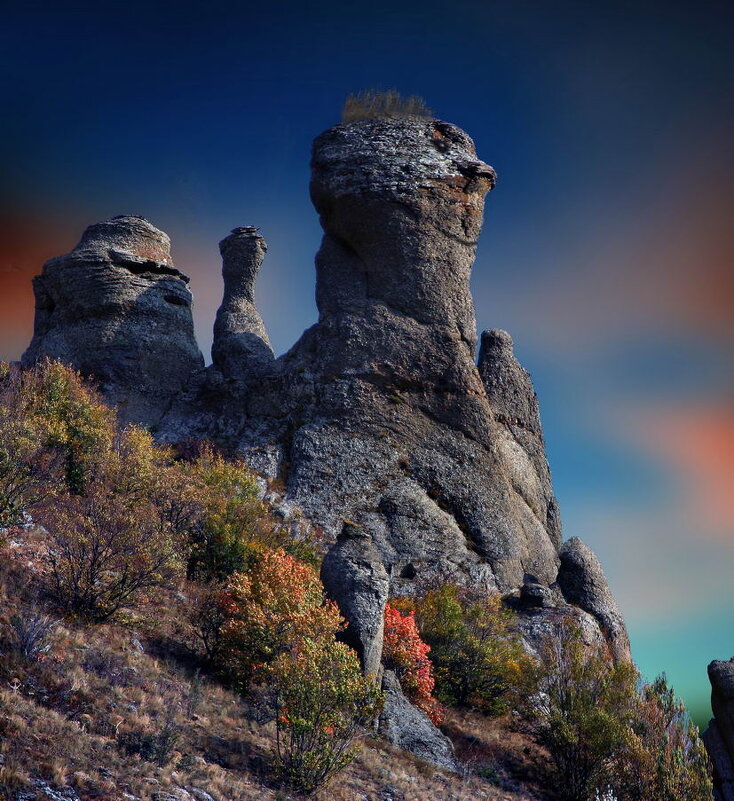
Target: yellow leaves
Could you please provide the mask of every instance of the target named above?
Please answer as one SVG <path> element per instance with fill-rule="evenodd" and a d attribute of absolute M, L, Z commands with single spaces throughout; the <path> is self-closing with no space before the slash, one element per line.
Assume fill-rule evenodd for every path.
<path fill-rule="evenodd" d="M 255 666 L 259 663 L 266 663 L 279 653 L 302 641 L 321 641 L 333 638 L 335 632 L 343 628 L 344 623 L 335 604 L 325 601 L 323 588 L 315 569 L 299 561 L 282 550 L 264 551 L 247 573 L 234 574 L 227 585 L 223 601 L 230 619 L 223 629 L 225 660 L 229 669 L 244 686 L 261 674 Z"/>

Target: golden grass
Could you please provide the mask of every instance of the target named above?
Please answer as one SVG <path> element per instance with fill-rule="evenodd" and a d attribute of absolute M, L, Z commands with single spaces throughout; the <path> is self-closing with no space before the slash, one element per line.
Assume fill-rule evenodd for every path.
<path fill-rule="evenodd" d="M 197 662 L 183 621 L 188 600 L 185 588 L 149 599 L 147 605 L 122 623 L 86 626 L 68 622 L 56 628 L 49 652 L 39 661 L 24 662 L 0 657 L 0 798 L 10 801 L 33 779 L 43 779 L 55 787 L 72 786 L 83 801 L 122 801 L 125 792 L 145 801 L 168 788 L 199 787 L 218 801 L 283 801 L 289 797 L 268 783 L 268 770 L 275 732 L 257 697 L 245 701 L 212 678 L 196 672 Z M 449 712 L 445 729 L 456 740 L 458 753 L 468 766 L 464 776 L 444 774 L 377 739 L 367 739 L 359 757 L 314 799 L 318 801 L 379 801 L 389 796 L 394 801 L 528 801 L 542 796 L 526 791 L 518 777 L 524 770 L 532 780 L 535 760 L 542 758 L 527 737 L 513 729 L 509 721 L 490 721 L 477 715 Z M 0 552 L 0 623 L 30 596 L 33 573 L 43 546 L 42 532 L 29 533 L 22 547 Z M 120 747 L 126 734 L 158 735 L 169 722 L 179 733 L 164 765 L 158 765 Z M 482 779 L 475 771 L 495 766 L 503 787 L 489 770 Z M 523 755 L 523 748 L 534 749 L 531 756 Z M 518 753 L 521 762 L 511 764 Z"/>

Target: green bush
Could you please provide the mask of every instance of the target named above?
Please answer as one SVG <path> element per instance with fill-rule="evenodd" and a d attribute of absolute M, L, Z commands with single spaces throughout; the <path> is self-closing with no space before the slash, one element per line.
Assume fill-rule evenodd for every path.
<path fill-rule="evenodd" d="M 546 679 L 543 685 L 544 703 L 540 704 L 537 722 L 539 739 L 547 748 L 554 763 L 558 786 L 567 801 L 595 801 L 613 791 L 619 768 L 620 756 L 625 752 L 636 709 L 637 697 L 637 673 L 633 665 L 624 663 L 615 665 L 604 645 L 593 647 L 584 644 L 576 627 L 562 627 L 545 654 Z"/>
<path fill-rule="evenodd" d="M 708 759 L 697 730 L 662 676 L 650 684 L 641 684 L 635 666 L 629 662 L 615 665 L 605 645 L 590 646 L 583 643 L 578 628 L 564 625 L 547 649 L 545 663 L 546 677 L 542 685 L 543 702 L 538 705 L 536 722 L 539 741 L 546 746 L 555 766 L 556 783 L 565 801 L 595 801 L 607 797 L 623 801 L 711 801 L 712 789 Z"/>
<path fill-rule="evenodd" d="M 422 638 L 430 647 L 430 659 L 434 667 L 436 696 L 446 704 L 474 708 L 493 715 L 501 714 L 507 710 L 517 695 L 532 693 L 537 680 L 537 666 L 524 650 L 520 638 L 512 629 L 514 614 L 505 608 L 498 594 L 481 596 L 473 595 L 453 584 L 446 583 L 414 602 L 417 620 Z"/>
<path fill-rule="evenodd" d="M 311 793 L 320 788 L 356 757 L 355 741 L 362 728 L 370 724 L 379 713 L 383 700 L 382 693 L 372 677 L 363 677 L 357 655 L 346 645 L 331 636 L 317 639 L 302 638 L 276 659 L 269 671 L 276 716 L 276 769 L 283 782 L 296 792 Z"/>
<path fill-rule="evenodd" d="M 651 683 L 642 686 L 632 727 L 632 734 L 615 792 L 619 801 L 711 801 L 712 789 L 709 760 L 697 728 L 690 719 L 684 707 L 667 683 L 665 676 L 660 676 Z"/>

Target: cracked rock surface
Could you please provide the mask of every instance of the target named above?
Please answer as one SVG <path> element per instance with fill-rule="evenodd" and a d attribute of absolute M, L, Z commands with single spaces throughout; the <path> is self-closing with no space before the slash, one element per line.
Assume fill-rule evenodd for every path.
<path fill-rule="evenodd" d="M 90 226 L 72 252 L 49 261 L 44 265 L 42 274 L 34 279 L 36 309 L 33 339 L 21 362 L 27 366 L 45 357 L 61 360 L 97 380 L 105 396 L 118 407 L 122 420 L 151 425 L 157 424 L 173 398 L 183 389 L 193 372 L 203 367 L 203 359 L 194 338 L 189 279 L 172 265 L 169 237 L 141 217 L 121 216 Z"/>

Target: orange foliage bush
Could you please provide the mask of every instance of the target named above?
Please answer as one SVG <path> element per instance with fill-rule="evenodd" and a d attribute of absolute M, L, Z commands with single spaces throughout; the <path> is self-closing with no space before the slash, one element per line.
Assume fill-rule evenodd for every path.
<path fill-rule="evenodd" d="M 291 556 L 281 549 L 263 551 L 247 573 L 237 573 L 232 576 L 223 595 L 225 608 L 229 618 L 222 631 L 225 666 L 242 690 L 246 689 L 250 682 L 262 676 L 263 668 L 295 643 L 305 638 L 315 639 L 330 638 L 345 626 L 335 603 L 325 600 L 323 587 L 315 569 Z"/>
<path fill-rule="evenodd" d="M 383 648 L 383 660 L 387 668 L 394 670 L 405 693 L 416 706 L 424 711 L 435 725 L 443 722 L 444 714 L 441 704 L 432 696 L 434 686 L 433 667 L 428 655 L 431 649 L 421 638 L 415 619 L 414 611 L 410 611 L 404 615 L 396 608 L 387 603 L 385 611 L 385 622 Z"/>

